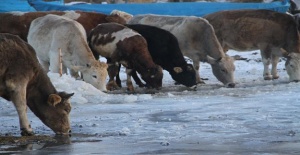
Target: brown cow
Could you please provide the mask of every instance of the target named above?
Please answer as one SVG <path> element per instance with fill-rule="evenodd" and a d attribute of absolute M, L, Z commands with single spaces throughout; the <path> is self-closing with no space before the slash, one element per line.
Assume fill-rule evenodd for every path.
<path fill-rule="evenodd" d="M 18 113 L 21 131 L 21 136 L 33 135 L 33 132 L 28 120 L 26 112 L 27 112 L 27 105 L 33 113 L 46 125 L 58 134 L 68 134 L 70 130 L 69 114 L 71 109 L 69 99 L 73 94 L 68 94 L 64 92 L 57 92 L 47 75 L 42 68 L 39 63 L 34 50 L 32 47 L 17 36 L 9 34 L 1 33 L 0 34 L 0 96 L 6 99 L 12 101 Z"/>
<path fill-rule="evenodd" d="M 300 38 L 296 23 L 292 16 L 286 14 L 268 10 L 232 10 L 230 11 L 221 11 L 204 16 L 214 28 L 217 36 L 224 50 L 233 49 L 239 51 L 260 50 L 264 67 L 263 75 L 265 80 L 277 79 L 279 77 L 277 73 L 277 65 L 279 56 L 287 56 L 287 60 L 285 66 L 290 79 L 290 81 L 300 81 Z M 272 69 L 270 74 L 269 66 L 272 62 Z"/>
<path fill-rule="evenodd" d="M 147 47 L 147 43 L 145 39 L 138 33 L 129 28 L 119 24 L 113 23 L 103 23 L 105 24 L 100 24 L 92 30 L 88 37 L 89 45 L 94 54 L 97 59 L 100 55 L 107 58 L 109 65 L 108 70 L 109 78 L 109 82 L 107 86 L 109 90 L 117 86 L 114 79 L 117 73 L 118 69 L 116 69 L 112 72 L 113 68 L 119 68 L 114 64 L 119 63 L 126 67 L 127 79 L 127 89 L 131 92 L 135 91 L 134 90 L 131 79 L 132 70 L 136 70 L 139 74 L 140 73 L 142 78 L 146 83 L 147 87 L 160 88 L 162 85 L 162 79 L 163 77 L 162 68 L 154 63 L 150 54 Z"/>
<path fill-rule="evenodd" d="M 50 12 L 20 12 L 0 13 L 1 24 L 0 27 L 0 33 L 7 33 L 14 34 L 20 36 L 23 40 L 27 41 L 27 37 L 30 25 L 33 20 L 39 17 L 46 16 L 44 15 L 50 14 L 61 15 L 75 20 L 81 24 L 82 24 L 85 29 L 87 33 L 96 26 L 101 23 L 116 22 L 121 24 L 125 24 L 126 22 L 124 19 L 116 14 L 110 15 L 92 12 L 72 11 L 64 11 L 66 12 L 58 11 L 54 11 Z"/>

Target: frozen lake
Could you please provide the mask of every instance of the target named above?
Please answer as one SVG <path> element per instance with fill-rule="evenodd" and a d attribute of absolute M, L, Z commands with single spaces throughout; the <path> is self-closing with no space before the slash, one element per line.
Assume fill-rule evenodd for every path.
<path fill-rule="evenodd" d="M 196 92 L 188 90 L 183 86 L 175 85 L 168 73 L 164 72 L 163 88 L 154 94 L 144 93 L 145 89 L 137 88 L 137 94 L 127 94 L 124 88 L 111 94 L 101 93 L 90 85 L 80 81 L 76 81 L 68 76 L 59 77 L 55 74 L 49 74 L 53 82 L 58 89 L 76 93 L 70 102 L 72 102 L 71 122 L 73 133 L 71 137 L 55 137 L 58 142 L 36 143 L 25 145 L 0 145 L 0 154 L 17 154 L 21 152 L 31 154 L 118 154 L 174 154 L 178 155 L 187 154 L 215 155 L 220 154 L 224 155 L 245 154 L 285 155 L 292 154 L 300 154 L 300 137 L 299 133 L 300 123 L 299 113 L 300 109 L 300 83 L 288 83 L 288 76 L 284 68 L 284 60 L 278 64 L 279 79 L 272 81 L 264 81 L 262 75 L 263 66 L 258 51 L 240 53 L 230 50 L 229 55 L 240 55 L 248 60 L 244 61 L 240 60 L 235 62 L 236 68 L 235 76 L 237 84 L 235 88 L 224 88 L 212 74 L 210 65 L 206 63 L 201 64 L 201 76 L 208 79 L 205 85 L 199 85 Z M 0 136 L 8 135 L 13 136 L 20 136 L 17 115 L 12 103 L 1 99 L 0 118 Z M 47 127 L 32 113 L 28 112 L 32 127 L 37 135 L 49 135 L 54 137 L 54 133 Z M 125 74 L 123 69 L 120 77 L 125 80 Z"/>

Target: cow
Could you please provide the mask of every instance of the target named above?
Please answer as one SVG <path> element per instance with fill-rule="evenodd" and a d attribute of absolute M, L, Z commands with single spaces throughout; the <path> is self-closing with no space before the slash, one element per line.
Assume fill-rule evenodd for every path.
<path fill-rule="evenodd" d="M 140 34 L 136 32 L 131 29 L 119 24 L 115 23 L 104 23 L 100 24 L 91 31 L 88 37 L 89 46 L 93 52 L 96 59 L 99 59 L 99 55 L 106 57 L 108 65 L 109 81 L 107 85 L 107 89 L 111 90 L 117 88 L 117 85 L 114 79 L 117 73 L 115 68 L 119 68 L 118 67 L 117 63 L 121 64 L 126 67 L 127 79 L 127 90 L 134 93 L 134 90 L 131 79 L 131 75 L 133 70 L 137 71 L 141 76 L 146 83 L 148 88 L 149 87 L 158 89 L 162 87 L 162 81 L 163 75 L 161 67 L 153 62 L 152 58 L 148 50 L 146 41 Z"/>
<path fill-rule="evenodd" d="M 138 24 L 127 24 L 125 26 L 137 32 L 143 36 L 146 40 L 148 45 L 148 49 L 153 60 L 157 64 L 161 66 L 161 67 L 169 72 L 171 76 L 177 83 L 182 84 L 188 87 L 195 88 L 197 83 L 196 82 L 196 74 L 194 69 L 192 65 L 187 63 L 184 58 L 179 47 L 178 42 L 175 36 L 168 31 L 153 26 Z M 141 86 L 139 79 L 134 78 L 139 85 Z M 135 74 L 133 77 L 137 77 Z"/>
<path fill-rule="evenodd" d="M 106 90 L 107 64 L 99 61 L 94 58 L 93 54 L 88 45 L 86 33 L 82 25 L 74 20 L 61 16 L 50 14 L 42 17 L 39 17 L 32 21 L 29 31 L 28 38 L 28 42 L 35 50 L 37 54 L 39 60 L 46 72 L 50 71 L 55 73 L 59 73 L 60 65 L 59 58 L 60 60 L 60 49 L 61 51 L 61 58 L 62 62 L 63 73 L 67 73 L 67 69 L 69 69 L 72 76 L 76 78 L 78 77 L 77 72 L 81 72 L 83 77 L 84 81 L 91 84 L 98 89 L 106 93 Z"/>
<path fill-rule="evenodd" d="M 23 40 L 27 41 L 27 37 L 30 25 L 33 20 L 39 17 L 45 16 L 45 15 L 49 14 L 53 14 L 67 17 L 77 21 L 78 22 L 83 25 L 84 28 L 87 33 L 96 26 L 101 23 L 116 22 L 121 24 L 125 24 L 126 23 L 125 19 L 124 19 L 116 14 L 108 15 L 94 12 L 72 11 L 47 11 L 45 12 L 16 12 L 0 13 L 1 24 L 0 27 L 0 33 L 7 33 L 14 34 L 20 36 Z"/>
<path fill-rule="evenodd" d="M 127 24 L 142 24 L 154 26 L 164 29 L 172 33 L 177 39 L 181 50 L 183 55 L 189 57 L 193 62 L 194 67 L 196 71 L 196 77 L 197 83 L 205 83 L 201 80 L 199 72 L 200 66 L 199 61 L 203 61 L 207 62 L 211 65 L 213 73 L 219 81 L 221 81 L 225 86 L 230 88 L 235 87 L 234 78 L 234 72 L 235 68 L 234 63 L 234 59 L 226 55 L 223 50 L 216 36 L 215 35 L 213 27 L 204 19 L 199 17 L 191 16 L 173 16 L 161 15 L 148 14 L 144 15 L 137 15 L 132 18 Z"/>
<path fill-rule="evenodd" d="M 278 79 L 279 77 L 277 73 L 277 64 L 280 56 L 286 56 L 287 60 L 285 64 L 286 70 L 289 76 L 290 81 L 300 81 L 300 42 L 299 33 L 297 30 L 297 25 L 292 16 L 290 15 L 269 10 L 232 10 L 230 11 L 221 11 L 204 16 L 214 28 L 217 36 L 224 50 L 233 49 L 239 51 L 260 50 L 263 64 L 264 66 L 263 76 L 265 80 Z M 269 65 L 272 64 L 272 69 L 270 74 Z"/>
<path fill-rule="evenodd" d="M 27 117 L 27 105 L 33 113 L 47 126 L 53 130 L 57 134 L 69 134 L 70 128 L 69 114 L 71 110 L 70 98 L 74 93 L 69 94 L 65 92 L 58 92 L 55 88 L 39 63 L 34 49 L 27 43 L 15 35 L 3 33 L 0 33 L 0 85 L 0 96 L 7 100 L 12 101 L 18 113 L 21 132 L 21 136 L 29 136 L 34 134 Z"/>

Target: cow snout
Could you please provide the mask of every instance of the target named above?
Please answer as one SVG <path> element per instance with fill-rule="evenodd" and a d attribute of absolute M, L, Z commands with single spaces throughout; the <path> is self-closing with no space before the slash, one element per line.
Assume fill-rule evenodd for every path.
<path fill-rule="evenodd" d="M 228 88 L 234 88 L 235 87 L 235 83 L 230 83 L 225 86 Z"/>

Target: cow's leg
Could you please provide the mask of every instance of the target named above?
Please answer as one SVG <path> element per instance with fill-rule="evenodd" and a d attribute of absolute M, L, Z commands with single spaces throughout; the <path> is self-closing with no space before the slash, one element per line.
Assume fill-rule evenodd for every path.
<path fill-rule="evenodd" d="M 134 71 L 136 70 L 132 71 L 132 76 L 134 80 L 139 87 L 144 87 L 147 86 L 143 83 L 142 82 L 138 76 L 136 71 Z"/>
<path fill-rule="evenodd" d="M 29 123 L 27 116 L 27 112 L 26 95 L 26 88 L 27 82 L 24 82 L 16 84 L 15 83 L 16 80 L 11 80 L 6 82 L 8 88 L 12 94 L 11 93 L 11 98 L 14 105 L 17 111 L 19 118 L 20 127 L 22 136 L 29 136 L 34 135 L 33 131 Z"/>
<path fill-rule="evenodd" d="M 120 74 L 121 64 L 119 64 L 118 69 L 116 76 L 116 81 L 117 85 L 121 88 L 122 87 L 120 78 Z"/>
<path fill-rule="evenodd" d="M 51 55 L 50 53 L 50 66 L 49 68 L 51 72 L 55 73 L 59 73 L 60 64 L 59 59 L 60 56 L 59 56 L 58 52 L 50 51 Z"/>
<path fill-rule="evenodd" d="M 134 92 L 134 88 L 132 83 L 131 78 L 133 71 L 134 70 L 130 69 L 126 68 L 127 80 L 126 85 L 127 83 L 127 90 L 131 92 Z"/>
<path fill-rule="evenodd" d="M 119 66 L 114 63 L 110 63 L 109 65 L 108 63 L 108 70 L 107 68 L 109 79 L 108 84 L 106 86 L 107 90 L 110 90 L 111 91 L 119 88 L 115 80 L 114 79 L 117 74 L 118 67 Z"/>
<path fill-rule="evenodd" d="M 278 56 L 274 54 L 272 54 L 272 67 L 271 72 L 273 80 L 274 79 L 278 79 L 279 77 L 277 71 L 277 65 L 279 61 L 279 56 Z"/>
<path fill-rule="evenodd" d="M 272 80 L 272 76 L 269 69 L 269 65 L 271 64 L 271 51 L 266 48 L 265 50 L 261 50 L 261 54 L 262 60 L 264 67 L 263 76 L 265 81 L 266 80 Z"/>
<path fill-rule="evenodd" d="M 196 82 L 199 84 L 204 84 L 205 82 L 201 80 L 200 75 L 200 71 L 199 73 L 200 67 L 200 60 L 196 59 L 192 59 L 193 61 L 194 68 L 196 73 Z"/>

